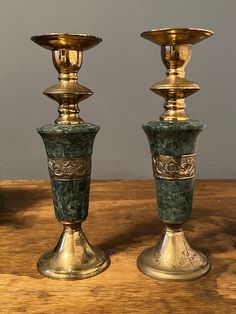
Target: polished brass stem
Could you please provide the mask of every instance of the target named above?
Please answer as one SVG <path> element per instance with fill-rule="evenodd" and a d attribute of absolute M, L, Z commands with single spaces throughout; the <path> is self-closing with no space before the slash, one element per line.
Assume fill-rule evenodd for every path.
<path fill-rule="evenodd" d="M 185 69 L 191 57 L 192 45 L 212 35 L 211 31 L 200 29 L 177 28 L 173 29 L 164 29 L 148 31 L 141 34 L 141 36 L 161 46 L 161 54 L 162 60 L 167 69 L 167 78 L 164 80 L 154 84 L 150 89 L 155 93 L 165 98 L 164 110 L 165 109 L 164 113 L 160 116 L 160 120 L 173 121 L 187 121 L 189 118 L 185 111 L 186 106 L 185 102 L 185 98 L 198 91 L 201 88 L 195 83 L 190 81 L 185 78 Z"/>
<path fill-rule="evenodd" d="M 91 90 L 78 83 L 78 72 L 81 67 L 83 58 L 83 51 L 92 47 L 99 43 L 101 39 L 95 36 L 82 34 L 58 34 L 54 34 L 33 36 L 31 39 L 36 43 L 45 48 L 52 50 L 52 55 L 53 63 L 59 74 L 59 83 L 56 85 L 46 89 L 43 93 L 50 98 L 56 100 L 59 104 L 58 111 L 59 115 L 55 122 L 57 124 L 79 124 L 84 122 L 80 115 L 79 103 L 93 94 Z"/>

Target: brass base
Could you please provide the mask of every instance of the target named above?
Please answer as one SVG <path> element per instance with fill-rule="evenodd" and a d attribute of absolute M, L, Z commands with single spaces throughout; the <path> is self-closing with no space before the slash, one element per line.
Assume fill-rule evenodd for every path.
<path fill-rule="evenodd" d="M 37 264 L 38 271 L 43 275 L 52 279 L 65 280 L 76 280 L 88 278 L 96 275 L 104 271 L 110 264 L 110 260 L 101 250 L 90 245 L 81 228 L 81 223 L 68 224 L 64 223 L 64 229 L 57 245 L 52 251 L 47 252 L 40 257 Z"/>
<path fill-rule="evenodd" d="M 140 271 L 146 275 L 155 279 L 175 281 L 187 281 L 197 279 L 206 275 L 210 269 L 210 264 L 205 256 L 201 253 L 192 249 L 187 242 L 181 227 L 179 228 L 168 227 L 163 232 L 161 239 L 159 244 L 151 248 L 146 249 L 138 256 L 137 265 Z"/>

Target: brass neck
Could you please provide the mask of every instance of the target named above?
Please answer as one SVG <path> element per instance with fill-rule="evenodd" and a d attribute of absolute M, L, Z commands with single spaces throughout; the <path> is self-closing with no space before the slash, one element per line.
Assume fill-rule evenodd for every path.
<path fill-rule="evenodd" d="M 84 123 L 83 119 L 80 116 L 80 112 L 78 103 L 92 94 L 90 90 L 84 87 L 77 82 L 78 78 L 78 72 L 82 64 L 82 51 L 72 50 L 64 48 L 63 49 L 53 50 L 52 53 L 53 64 L 59 73 L 59 83 L 56 85 L 46 90 L 44 93 L 45 94 L 59 103 L 58 111 L 59 115 L 55 122 L 57 124 L 77 124 Z"/>
<path fill-rule="evenodd" d="M 167 77 L 165 80 L 153 85 L 150 89 L 154 92 L 165 98 L 164 113 L 160 116 L 160 120 L 173 121 L 185 121 L 189 120 L 189 118 L 185 111 L 186 105 L 185 101 L 185 97 L 189 96 L 199 90 L 199 86 L 192 82 L 185 79 L 185 69 L 191 57 L 192 46 L 187 44 L 181 45 L 165 45 L 161 47 L 161 54 L 162 60 L 167 69 L 166 73 Z"/>
<path fill-rule="evenodd" d="M 85 220 L 81 220 L 79 221 L 68 222 L 62 221 L 59 222 L 63 224 L 64 231 L 68 231 L 69 233 L 73 233 L 73 232 L 81 229 L 81 226 L 84 221 Z"/>
<path fill-rule="evenodd" d="M 172 223 L 164 221 L 163 222 L 165 225 L 166 230 L 170 231 L 171 232 L 179 232 L 183 230 L 182 228 L 183 224 L 183 222 Z"/>

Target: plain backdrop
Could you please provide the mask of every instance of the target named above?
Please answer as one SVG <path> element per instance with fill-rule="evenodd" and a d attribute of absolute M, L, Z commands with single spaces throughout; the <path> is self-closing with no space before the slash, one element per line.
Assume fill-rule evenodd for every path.
<path fill-rule="evenodd" d="M 87 33 L 103 37 L 103 43 L 84 53 L 84 62 L 79 74 L 79 82 L 92 90 L 95 94 L 80 104 L 81 116 L 87 121 L 100 125 L 101 129 L 95 140 L 92 176 L 97 179 L 120 178 L 148 178 L 152 176 L 150 152 L 147 139 L 142 129 L 142 123 L 157 119 L 163 110 L 163 99 L 149 90 L 150 85 L 165 78 L 165 70 L 160 57 L 160 47 L 141 38 L 140 33 L 150 29 L 168 27 L 195 27 L 211 29 L 215 35 L 193 47 L 192 58 L 186 70 L 186 77 L 198 83 L 202 90 L 187 99 L 187 111 L 191 118 L 205 122 L 207 126 L 200 139 L 198 148 L 197 173 L 199 178 L 235 178 L 236 174 L 235 159 L 236 155 L 235 134 L 236 105 L 235 100 L 236 81 L 235 77 L 236 69 L 235 55 L 236 49 L 235 39 L 236 35 L 236 0 L 174 0 L 170 1 L 156 0 L 41 0 L 1 1 L 0 20 L 0 93 L 1 97 L 0 132 L 0 175 L 1 179 L 14 178 L 48 178 L 46 155 L 42 140 L 36 131 L 37 127 L 53 122 L 57 116 L 57 103 L 44 96 L 42 92 L 57 82 L 57 73 L 52 64 L 50 52 L 34 44 L 30 39 L 31 35 L 59 32 Z"/>

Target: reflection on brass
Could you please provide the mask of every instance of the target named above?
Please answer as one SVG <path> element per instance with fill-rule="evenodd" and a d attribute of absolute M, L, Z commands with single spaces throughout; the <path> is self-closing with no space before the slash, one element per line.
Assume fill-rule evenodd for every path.
<path fill-rule="evenodd" d="M 84 100 L 94 93 L 91 90 L 83 86 L 77 82 L 78 77 L 77 73 L 82 65 L 83 54 L 83 50 L 91 48 L 99 43 L 103 39 L 90 35 L 81 34 L 51 33 L 53 34 L 33 36 L 31 39 L 37 44 L 52 51 L 53 64 L 59 73 L 59 83 L 45 90 L 44 94 L 55 100 L 59 103 L 59 116 L 54 123 L 61 124 L 78 124 L 83 123 L 83 119 L 79 115 L 80 110 L 79 109 L 78 103 Z"/>
<path fill-rule="evenodd" d="M 137 265 L 141 272 L 153 278 L 166 280 L 185 281 L 200 278 L 208 273 L 210 269 L 210 264 L 205 256 L 201 253 L 192 249 L 186 240 L 181 226 L 173 226 L 169 225 L 163 232 L 160 241 L 160 243 L 151 248 L 149 248 L 143 251 L 138 258 Z"/>
<path fill-rule="evenodd" d="M 60 180 L 58 181 L 78 180 L 82 178 L 89 177 L 91 173 L 91 156 L 85 156 L 87 157 L 75 158 L 68 158 L 48 159 L 48 166 L 51 179 Z"/>
<path fill-rule="evenodd" d="M 167 69 L 166 73 L 167 77 L 166 79 L 153 85 L 150 89 L 155 93 L 165 98 L 166 101 L 164 105 L 165 112 L 160 116 L 160 120 L 175 121 L 187 121 L 189 118 L 185 111 L 186 104 L 184 99 L 189 96 L 198 91 L 200 88 L 197 84 L 185 79 L 185 68 L 191 57 L 192 45 L 197 43 L 206 38 L 214 34 L 212 31 L 202 29 L 186 28 L 172 28 L 168 29 L 153 30 L 141 33 L 141 36 L 161 46 L 161 54 L 162 60 Z"/>
<path fill-rule="evenodd" d="M 63 222 L 64 228 L 58 243 L 54 250 L 48 252 L 42 255 L 38 261 L 37 267 L 40 273 L 53 279 L 71 280 L 88 278 L 98 274 L 105 270 L 110 264 L 109 258 L 99 249 L 91 246 L 81 228 L 81 222 L 72 222 L 74 223 Z"/>
<path fill-rule="evenodd" d="M 172 180 L 178 179 L 179 180 L 193 178 L 195 175 L 195 166 L 196 154 L 192 154 L 188 155 L 175 156 L 161 155 L 153 155 L 152 157 L 153 171 L 154 177 Z"/>

